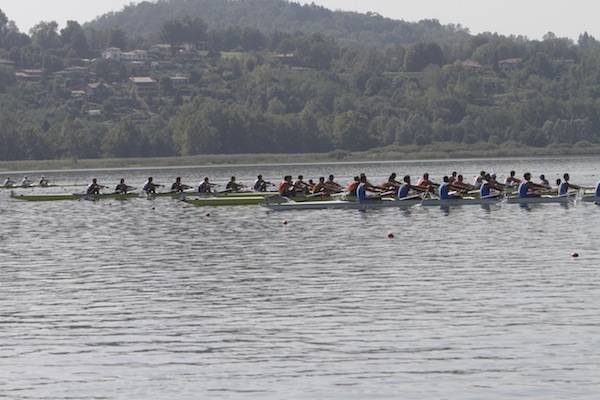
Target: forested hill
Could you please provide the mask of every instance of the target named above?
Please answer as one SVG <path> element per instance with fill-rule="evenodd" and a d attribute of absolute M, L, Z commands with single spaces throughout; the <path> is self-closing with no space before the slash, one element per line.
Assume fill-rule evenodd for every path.
<path fill-rule="evenodd" d="M 361 151 L 382 148 L 405 152 L 437 147 L 511 149 L 524 145 L 554 151 L 600 148 L 600 41 L 585 33 L 576 41 L 549 33 L 541 40 L 487 33 L 475 35 L 430 21 L 413 24 L 393 21 L 378 16 L 333 12 L 316 6 L 303 6 L 278 0 L 235 1 L 211 0 L 173 0 L 169 2 L 141 4 L 83 26 L 71 20 L 61 30 L 55 21 L 41 21 L 27 35 L 0 10 L 0 160 L 158 156 L 235 153 L 292 153 Z"/>
<path fill-rule="evenodd" d="M 283 0 L 161 0 L 157 2 L 143 2 L 126 6 L 122 11 L 108 13 L 85 25 L 87 29 L 106 30 L 116 27 L 122 29 L 131 37 L 157 38 L 163 24 L 169 20 L 187 17 L 200 17 L 213 29 L 228 27 L 247 28 L 258 28 L 265 32 L 273 31 L 319 33 L 342 41 L 371 45 L 396 43 L 407 44 L 423 41 L 432 41 L 443 43 L 464 39 L 468 34 L 462 27 L 451 25 L 442 25 L 436 20 L 427 20 L 416 22 L 407 22 L 390 19 L 374 13 L 365 14 L 341 11 L 333 11 L 317 5 L 303 5 Z"/>

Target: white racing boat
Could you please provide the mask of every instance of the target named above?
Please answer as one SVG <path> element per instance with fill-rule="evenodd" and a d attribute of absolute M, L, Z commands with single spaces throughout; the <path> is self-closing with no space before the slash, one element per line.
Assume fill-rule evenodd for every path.
<path fill-rule="evenodd" d="M 361 210 L 387 208 L 409 208 L 422 203 L 422 199 L 420 197 L 416 198 L 410 198 L 403 200 L 390 199 L 386 198 L 379 200 L 370 200 L 362 202 L 350 200 L 337 200 L 325 201 L 303 202 L 296 202 L 292 201 L 284 203 L 264 203 L 263 206 L 273 211 L 306 210 L 341 209 L 350 209 Z"/>
<path fill-rule="evenodd" d="M 469 205 L 491 205 L 498 204 L 504 199 L 501 197 L 477 198 L 473 197 L 464 197 L 466 198 L 454 199 L 448 199 L 444 200 L 440 199 L 426 199 L 422 201 L 422 206 L 427 207 L 453 207 Z"/>
<path fill-rule="evenodd" d="M 581 196 L 583 197 L 578 201 L 580 201 L 588 203 L 596 203 L 600 204 L 600 197 L 597 197 L 595 194 L 591 195 L 588 194 L 588 195 Z"/>
<path fill-rule="evenodd" d="M 560 196 L 555 196 L 543 195 L 539 197 L 526 197 L 528 198 L 510 197 L 505 201 L 509 204 L 553 204 L 551 203 L 566 204 L 575 201 L 576 197 L 576 193 L 569 193 L 571 194 Z"/>

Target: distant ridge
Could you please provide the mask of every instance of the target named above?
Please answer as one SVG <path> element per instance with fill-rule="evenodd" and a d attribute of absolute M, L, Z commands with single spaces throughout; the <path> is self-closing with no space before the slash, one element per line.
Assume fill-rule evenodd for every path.
<path fill-rule="evenodd" d="M 459 25 L 442 25 L 436 20 L 425 20 L 417 22 L 409 22 L 387 18 L 375 13 L 360 14 L 355 12 L 335 11 L 314 4 L 304 5 L 284 0 L 160 0 L 156 2 L 145 1 L 127 6 L 122 11 L 107 13 L 86 24 L 87 29 L 105 30 L 118 27 L 126 32 L 129 36 L 151 38 L 157 36 L 160 29 L 166 21 L 186 16 L 203 18 L 210 28 L 223 28 L 233 26 L 258 28 L 266 32 L 274 31 L 320 33 L 345 41 L 372 45 L 396 43 L 401 44 L 408 44 L 425 41 L 445 43 L 469 36 L 468 31 Z"/>

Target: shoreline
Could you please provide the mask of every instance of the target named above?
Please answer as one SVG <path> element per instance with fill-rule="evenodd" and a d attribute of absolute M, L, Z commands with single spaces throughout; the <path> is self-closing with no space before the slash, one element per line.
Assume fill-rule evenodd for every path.
<path fill-rule="evenodd" d="M 476 161 L 498 159 L 510 160 L 527 158 L 538 159 L 553 157 L 562 157 L 567 158 L 600 155 L 600 145 L 592 145 L 588 147 L 576 147 L 558 146 L 550 148 L 532 148 L 528 147 L 504 148 L 472 148 L 460 149 L 455 145 L 445 148 L 418 148 L 414 146 L 378 149 L 362 152 L 335 151 L 328 153 L 282 154 L 243 154 L 221 155 L 202 155 L 182 157 L 122 158 L 116 159 L 109 158 L 76 160 L 76 159 L 0 161 L 0 175 L 10 173 L 29 173 L 79 171 L 107 171 L 190 168 L 235 167 L 248 167 L 282 165 L 287 166 L 341 164 L 385 163 L 421 161 L 431 162 L 449 160 L 463 161 L 470 160 Z"/>

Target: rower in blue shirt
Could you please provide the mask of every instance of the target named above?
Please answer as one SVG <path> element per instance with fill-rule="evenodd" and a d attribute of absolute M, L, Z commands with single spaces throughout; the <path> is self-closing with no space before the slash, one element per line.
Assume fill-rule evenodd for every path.
<path fill-rule="evenodd" d="M 580 190 L 583 188 L 582 187 L 570 183 L 570 175 L 566 172 L 563 176 L 563 183 L 560 185 L 559 190 L 559 195 L 562 196 L 566 196 L 569 194 L 569 190 L 572 189 L 576 190 Z"/>
<path fill-rule="evenodd" d="M 600 198 L 600 181 L 599 181 L 596 186 L 595 193 L 596 197 L 599 198 Z"/>
<path fill-rule="evenodd" d="M 438 193 L 441 200 L 446 200 L 459 199 L 462 197 L 455 195 L 451 195 L 449 192 L 450 186 L 449 177 L 444 175 L 443 179 L 443 183 L 440 185 Z"/>
<path fill-rule="evenodd" d="M 408 198 L 411 190 L 418 192 L 423 192 L 423 188 L 411 185 L 411 178 L 409 175 L 405 175 L 403 179 L 403 183 L 398 190 L 397 194 L 397 198 L 400 200 Z"/>
<path fill-rule="evenodd" d="M 533 185 L 531 181 L 531 174 L 528 172 L 524 174 L 524 180 L 519 184 L 518 191 L 518 197 L 521 198 L 527 198 L 540 197 L 540 194 L 531 192 L 530 190 Z"/>

